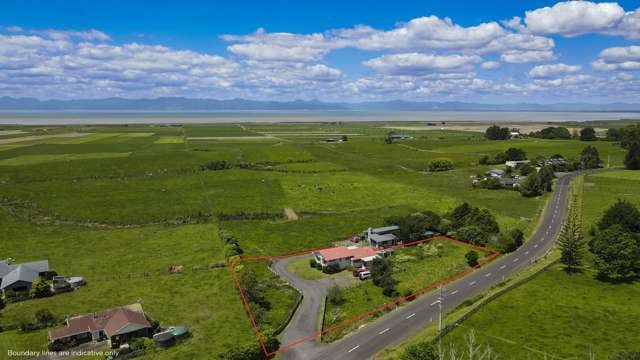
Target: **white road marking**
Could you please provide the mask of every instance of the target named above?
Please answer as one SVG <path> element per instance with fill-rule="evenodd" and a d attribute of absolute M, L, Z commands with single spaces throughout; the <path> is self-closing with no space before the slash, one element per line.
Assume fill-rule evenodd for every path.
<path fill-rule="evenodd" d="M 381 335 L 385 333 L 391 329 L 389 328 L 387 328 L 385 329 L 378 333 Z"/>
<path fill-rule="evenodd" d="M 431 302 L 431 306 L 437 305 L 439 302 L 440 301 L 436 301 L 432 303 Z"/>
<path fill-rule="evenodd" d="M 471 286 L 472 286 L 476 284 L 476 281 L 473 281 L 468 284 Z"/>
<path fill-rule="evenodd" d="M 360 345 L 358 345 L 354 347 L 348 351 L 350 353 L 354 351 L 360 347 Z"/>
<path fill-rule="evenodd" d="M 529 253 L 529 251 L 527 251 L 523 254 L 528 255 Z"/>
<path fill-rule="evenodd" d="M 458 293 L 458 290 L 454 290 L 456 291 L 452 291 L 450 294 L 450 295 L 454 295 L 454 294 Z"/>
<path fill-rule="evenodd" d="M 499 268 L 502 269 L 506 268 L 506 265 L 503 265 Z"/>
<path fill-rule="evenodd" d="M 487 277 L 488 277 L 492 275 L 492 273 L 488 273 L 484 276 Z"/>
<path fill-rule="evenodd" d="M 538 246 L 538 244 L 534 244 L 534 248 L 537 248 Z"/>
<path fill-rule="evenodd" d="M 417 314 L 414 313 L 406 317 L 406 319 L 409 319 L 415 316 Z"/>
<path fill-rule="evenodd" d="M 519 258 L 516 258 L 512 261 L 515 262 L 519 261 Z"/>

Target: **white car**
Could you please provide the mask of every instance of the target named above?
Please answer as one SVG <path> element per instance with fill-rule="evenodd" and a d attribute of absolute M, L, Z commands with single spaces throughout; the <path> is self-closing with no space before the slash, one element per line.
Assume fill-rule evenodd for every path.
<path fill-rule="evenodd" d="M 371 277 L 371 272 L 367 270 L 359 273 L 359 279 L 361 280 L 365 280 Z"/>

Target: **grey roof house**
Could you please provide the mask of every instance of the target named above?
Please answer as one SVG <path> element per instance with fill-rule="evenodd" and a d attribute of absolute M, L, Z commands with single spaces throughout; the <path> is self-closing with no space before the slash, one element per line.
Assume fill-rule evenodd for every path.
<path fill-rule="evenodd" d="M 17 292 L 28 291 L 31 287 L 32 283 L 49 271 L 49 267 L 48 260 L 37 261 L 14 265 L 9 264 L 8 261 L 0 261 L 0 291 L 12 290 Z"/>
<path fill-rule="evenodd" d="M 393 245 L 396 243 L 397 239 L 396 235 L 392 233 L 400 228 L 395 225 L 390 226 L 377 228 L 369 228 L 367 231 L 367 240 L 371 246 L 378 247 L 388 247 Z"/>

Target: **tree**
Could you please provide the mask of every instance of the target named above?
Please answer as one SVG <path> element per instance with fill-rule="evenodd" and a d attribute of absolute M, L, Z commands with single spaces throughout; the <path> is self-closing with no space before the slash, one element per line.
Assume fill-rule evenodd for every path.
<path fill-rule="evenodd" d="M 625 157 L 624 163 L 627 169 L 632 170 L 639 170 L 640 168 L 640 144 L 635 144 L 630 146 L 628 151 Z"/>
<path fill-rule="evenodd" d="M 640 248 L 636 239 L 619 224 L 615 224 L 602 231 L 599 231 L 589 244 L 591 251 L 595 256 L 594 263 L 600 277 L 615 280 L 631 278 L 640 274 Z"/>
<path fill-rule="evenodd" d="M 454 164 L 451 160 L 447 159 L 435 159 L 431 161 L 430 161 L 428 165 L 428 169 L 426 169 L 430 172 L 437 172 L 446 171 L 450 170 L 454 168 Z"/>
<path fill-rule="evenodd" d="M 478 263 L 479 256 L 477 252 L 473 250 L 471 250 L 465 254 L 465 258 L 467 262 L 467 264 L 471 267 L 475 267 Z"/>
<path fill-rule="evenodd" d="M 526 179 L 519 184 L 518 189 L 521 194 L 526 197 L 533 197 L 537 196 L 542 195 L 543 189 L 543 185 L 539 173 L 535 172 L 526 177 Z"/>
<path fill-rule="evenodd" d="M 640 124 L 634 124 L 636 125 L 631 125 L 621 129 L 619 129 L 621 136 L 620 144 L 624 149 L 629 149 L 635 145 L 640 144 Z"/>
<path fill-rule="evenodd" d="M 378 258 L 373 260 L 370 271 L 372 275 L 372 280 L 375 285 L 382 288 L 385 296 L 395 296 L 399 293 L 394 289 L 398 282 L 392 276 L 393 271 L 391 262 L 386 258 Z"/>
<path fill-rule="evenodd" d="M 408 346 L 404 352 L 401 356 L 401 360 L 439 360 L 440 357 L 437 348 L 427 341 L 424 341 Z"/>
<path fill-rule="evenodd" d="M 463 241 L 474 244 L 479 245 L 484 245 L 488 242 L 489 236 L 488 234 L 482 231 L 483 230 L 476 226 L 464 226 L 456 231 L 457 238 Z"/>
<path fill-rule="evenodd" d="M 341 139 L 343 142 L 347 142 L 348 140 L 348 139 L 347 135 L 342 135 Z"/>
<path fill-rule="evenodd" d="M 553 179 L 555 178 L 555 174 L 552 166 L 543 166 L 540 170 L 539 175 L 540 179 L 540 183 L 542 191 L 551 192 L 553 191 Z"/>
<path fill-rule="evenodd" d="M 525 151 L 519 148 L 512 148 L 514 147 L 510 148 L 505 151 L 506 159 L 509 161 L 520 161 L 525 160 L 527 159 Z"/>
<path fill-rule="evenodd" d="M 342 289 L 337 285 L 332 285 L 327 291 L 327 298 L 330 303 L 334 305 L 338 305 L 342 304 L 345 300 L 345 298 Z"/>
<path fill-rule="evenodd" d="M 39 309 L 41 310 L 36 311 L 35 316 L 36 322 L 41 325 L 47 325 L 55 321 L 54 317 L 48 309 Z"/>
<path fill-rule="evenodd" d="M 471 213 L 472 208 L 466 201 L 453 210 L 450 216 L 453 222 L 453 227 L 456 228 L 464 225 L 467 216 Z"/>
<path fill-rule="evenodd" d="M 38 298 L 48 297 L 53 295 L 50 285 L 44 280 L 44 279 L 40 278 L 38 279 L 32 283 L 32 286 L 31 293 L 33 297 Z"/>
<path fill-rule="evenodd" d="M 609 141 L 620 141 L 622 136 L 622 135 L 619 129 L 615 128 L 611 128 L 607 130 L 606 135 L 606 140 Z"/>
<path fill-rule="evenodd" d="M 581 128 L 579 140 L 584 141 L 596 141 L 597 139 L 596 133 L 594 128 L 590 127 L 586 127 L 582 129 Z"/>
<path fill-rule="evenodd" d="M 503 128 L 502 128 L 497 125 L 493 125 L 486 129 L 485 134 L 485 138 L 489 140 L 505 140 L 509 139 L 509 129 L 505 127 Z"/>
<path fill-rule="evenodd" d="M 500 232 L 499 224 L 493 215 L 488 209 L 484 209 L 474 208 L 467 218 L 466 224 L 476 226 L 480 229 L 487 234 L 496 234 Z"/>
<path fill-rule="evenodd" d="M 524 235 L 523 231 L 517 228 L 512 230 L 511 230 L 509 234 L 512 241 L 516 247 L 516 248 L 521 246 L 524 242 Z"/>
<path fill-rule="evenodd" d="M 538 131 L 530 134 L 531 137 L 535 137 L 547 139 L 571 139 L 571 134 L 567 128 L 563 127 L 548 127 Z"/>
<path fill-rule="evenodd" d="M 597 148 L 593 146 L 587 146 L 582 150 L 580 160 L 583 169 L 592 169 L 600 167 L 601 162 Z"/>
<path fill-rule="evenodd" d="M 618 199 L 617 202 L 607 209 L 598 224 L 598 229 L 603 230 L 617 224 L 621 226 L 626 231 L 636 233 L 640 232 L 640 212 L 633 204 L 626 200 Z"/>
<path fill-rule="evenodd" d="M 527 164 L 522 164 L 519 168 L 520 174 L 523 176 L 527 176 L 532 173 L 536 171 L 536 168 L 530 163 L 525 163 Z"/>
<path fill-rule="evenodd" d="M 582 231 L 582 224 L 580 214 L 579 204 L 574 197 L 567 219 L 562 228 L 559 238 L 558 244 L 561 251 L 561 263 L 565 265 L 565 270 L 568 272 L 574 272 L 582 265 L 584 250 L 584 239 Z"/>
<path fill-rule="evenodd" d="M 246 269 L 240 273 L 240 282 L 243 293 L 248 302 L 255 303 L 261 307 L 265 308 L 269 307 L 269 304 L 264 293 L 263 292 L 259 282 L 258 283 L 257 277 L 254 271 L 250 269 Z"/>

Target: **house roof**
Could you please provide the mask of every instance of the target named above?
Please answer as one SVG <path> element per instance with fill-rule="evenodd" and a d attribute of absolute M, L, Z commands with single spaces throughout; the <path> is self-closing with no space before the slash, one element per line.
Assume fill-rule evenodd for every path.
<path fill-rule="evenodd" d="M 10 266 L 6 260 L 2 260 L 1 262 L 0 260 L 0 279 L 6 275 L 10 272 L 11 272 L 13 268 Z"/>
<path fill-rule="evenodd" d="M 400 228 L 396 225 L 393 225 L 389 226 L 376 228 L 372 228 L 371 231 L 374 234 L 378 234 L 385 233 L 398 230 Z"/>
<path fill-rule="evenodd" d="M 87 332 L 103 331 L 109 337 L 151 327 L 142 310 L 142 307 L 138 304 L 109 309 L 98 312 L 76 316 L 68 319 L 66 327 L 48 332 L 51 341 L 62 339 Z"/>
<path fill-rule="evenodd" d="M 373 249 L 368 247 L 336 247 L 334 248 L 324 249 L 317 252 L 325 261 L 330 261 L 339 259 L 350 258 L 354 260 L 358 260 L 366 257 L 375 256 L 377 252 Z"/>
<path fill-rule="evenodd" d="M 396 239 L 396 237 L 395 235 L 390 233 L 384 234 L 374 234 L 376 233 L 372 234 L 371 235 L 369 239 L 374 242 L 381 242 L 392 241 Z"/>
<path fill-rule="evenodd" d="M 39 273 L 48 271 L 48 260 L 41 260 L 43 261 L 38 261 L 14 265 L 8 265 L 5 261 L 5 265 L 11 270 L 2 277 L 2 281 L 0 285 L 0 290 L 4 289 L 9 286 L 19 281 L 30 282 L 30 283 L 34 281 L 39 277 Z M 3 265 L 2 268 L 7 269 Z"/>

